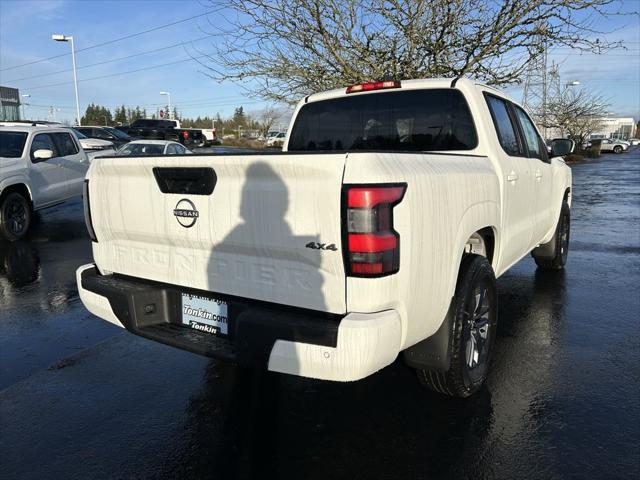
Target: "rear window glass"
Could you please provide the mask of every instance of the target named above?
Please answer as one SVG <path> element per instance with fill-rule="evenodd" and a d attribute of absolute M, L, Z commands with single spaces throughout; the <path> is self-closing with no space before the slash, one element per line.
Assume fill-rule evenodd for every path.
<path fill-rule="evenodd" d="M 288 147 L 288 151 L 308 151 L 321 150 L 344 151 L 370 150 L 387 151 L 471 150 L 477 146 L 477 135 L 470 111 L 461 91 L 450 89 L 431 89 L 427 90 L 411 90 L 349 96 L 306 104 L 300 109 L 291 133 Z"/>
<path fill-rule="evenodd" d="M 120 155 L 163 155 L 165 146 L 162 144 L 135 144 L 129 143 L 119 150 L 118 153 Z"/>
<path fill-rule="evenodd" d="M 9 132 L 5 131 L 0 133 L 0 157 L 11 158 L 20 158 L 24 150 L 27 134 L 26 132 Z"/>

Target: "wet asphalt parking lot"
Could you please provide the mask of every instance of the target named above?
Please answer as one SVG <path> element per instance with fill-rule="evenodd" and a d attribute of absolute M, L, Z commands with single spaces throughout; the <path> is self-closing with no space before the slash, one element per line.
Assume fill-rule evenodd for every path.
<path fill-rule="evenodd" d="M 90 241 L 86 235 L 80 199 L 40 213 L 30 238 L 17 244 L 0 243 L 0 477 L 4 479 L 271 478 L 318 479 L 518 478 L 535 479 L 576 478 L 636 478 L 640 477 L 640 146 L 628 152 L 574 165 L 572 233 L 568 266 L 563 273 L 538 272 L 530 256 L 521 261 L 498 281 L 500 310 L 498 335 L 491 377 L 479 394 L 467 400 L 452 399 L 422 390 L 412 373 L 401 360 L 359 383 L 340 384 L 245 370 L 138 338 L 87 313 L 77 295 L 74 273 L 77 266 L 91 261 Z"/>

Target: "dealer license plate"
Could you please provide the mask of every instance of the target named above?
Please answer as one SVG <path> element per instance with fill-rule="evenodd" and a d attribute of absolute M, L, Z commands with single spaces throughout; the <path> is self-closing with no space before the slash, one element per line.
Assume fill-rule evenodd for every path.
<path fill-rule="evenodd" d="M 196 330 L 217 335 L 228 335 L 228 304 L 224 301 L 217 299 L 204 297 L 192 294 L 182 293 L 182 323 Z"/>

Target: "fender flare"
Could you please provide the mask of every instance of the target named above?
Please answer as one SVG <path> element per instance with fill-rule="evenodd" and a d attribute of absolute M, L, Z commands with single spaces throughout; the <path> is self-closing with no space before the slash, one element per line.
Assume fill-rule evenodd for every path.
<path fill-rule="evenodd" d="M 467 241 L 474 233 L 488 228 L 492 228 L 494 239 L 494 250 L 493 259 L 498 258 L 497 252 L 499 248 L 500 242 L 499 228 L 500 222 L 500 210 L 497 202 L 491 201 L 483 201 L 470 206 L 465 212 L 460 220 L 454 243 L 455 247 L 451 252 L 452 256 L 451 261 L 452 268 L 449 276 L 448 299 L 454 296 L 462 255 Z"/>
<path fill-rule="evenodd" d="M 8 188 L 17 185 L 23 185 L 27 190 L 31 203 L 34 204 L 33 197 L 32 189 L 28 178 L 22 175 L 12 175 L 0 181 L 0 195 Z"/>

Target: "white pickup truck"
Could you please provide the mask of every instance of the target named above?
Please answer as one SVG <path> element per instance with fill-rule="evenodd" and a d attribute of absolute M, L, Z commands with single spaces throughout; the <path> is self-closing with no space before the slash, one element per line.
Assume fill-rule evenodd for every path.
<path fill-rule="evenodd" d="M 79 143 L 77 137 L 70 129 L 51 126 L 40 126 L 5 124 L 0 126 L 0 237 L 12 241 L 18 240 L 27 234 L 34 211 L 58 204 L 82 194 L 83 183 L 89 164 L 89 160 Z"/>
<path fill-rule="evenodd" d="M 91 312 L 146 338 L 208 356 L 312 378 L 345 381 L 359 380 L 394 362 L 400 351 L 425 386 L 448 395 L 466 397 L 480 388 L 487 374 L 496 331 L 497 313 L 496 278 L 531 251 L 540 268 L 562 269 L 567 258 L 572 173 L 560 156 L 570 152 L 571 141 L 556 142 L 550 159 L 541 136 L 524 110 L 495 89 L 466 80 L 436 79 L 374 82 L 307 96 L 300 102 L 294 114 L 283 152 L 230 155 L 193 155 L 177 157 L 108 158 L 92 164 L 86 179 L 86 217 L 96 263 L 83 266 L 76 273 L 81 299 Z"/>

